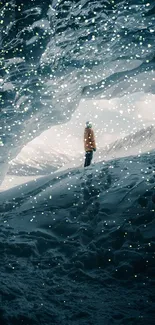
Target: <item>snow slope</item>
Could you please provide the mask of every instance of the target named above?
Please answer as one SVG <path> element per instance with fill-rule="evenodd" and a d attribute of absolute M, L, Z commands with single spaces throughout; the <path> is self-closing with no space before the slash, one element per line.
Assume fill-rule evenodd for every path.
<path fill-rule="evenodd" d="M 132 155 L 139 155 L 146 152 L 151 152 L 149 151 L 155 150 L 155 129 L 154 125 L 151 125 L 147 127 L 142 129 L 136 132 L 133 132 L 123 138 L 117 140 L 111 143 L 105 147 L 101 148 L 98 149 L 94 156 L 94 160 L 95 162 L 103 160 L 103 159 L 108 160 L 114 158 L 124 157 Z"/>
<path fill-rule="evenodd" d="M 22 150 L 16 158 L 10 162 L 9 167 L 8 174 L 16 175 L 21 176 L 42 175 L 52 173 L 64 165 L 72 161 L 72 157 L 68 155 L 62 153 L 52 148 L 46 148 L 42 145 L 43 146 L 30 146 L 30 145 L 26 147 L 22 149 Z"/>
<path fill-rule="evenodd" d="M 155 170 L 155 152 L 149 155 L 143 155 L 139 158 L 131 157 L 102 162 L 88 168 L 73 169 L 40 178 L 27 184 L 18 186 L 0 194 L 0 248 L 1 252 L 0 267 L 1 280 L 0 285 L 1 298 L 0 311 L 0 323 L 5 325 L 20 324 L 82 324 L 80 325 L 95 324 L 123 324 L 146 324 L 153 325 L 155 317 L 154 280 L 155 266 Z"/>
<path fill-rule="evenodd" d="M 0 192 L 7 190 L 11 188 L 13 188 L 19 185 L 27 183 L 32 180 L 34 180 L 35 182 L 36 179 L 41 177 L 41 175 L 36 176 L 32 175 L 34 176 L 24 176 L 10 175 L 6 175 L 6 176 L 4 180 L 0 186 Z"/>

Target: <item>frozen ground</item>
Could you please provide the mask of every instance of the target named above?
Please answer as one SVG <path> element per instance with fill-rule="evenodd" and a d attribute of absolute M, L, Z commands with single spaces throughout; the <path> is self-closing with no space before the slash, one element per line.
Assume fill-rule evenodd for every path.
<path fill-rule="evenodd" d="M 84 325 L 117 324 L 146 324 L 153 325 L 155 317 L 155 283 L 154 279 L 155 269 L 155 234 L 154 230 L 155 222 L 155 199 L 154 195 L 155 181 L 154 173 L 155 163 L 155 153 L 137 158 L 130 157 L 103 163 L 101 162 L 87 169 L 80 168 L 64 171 L 32 181 L 26 185 L 20 185 L 0 194 L 0 251 L 1 256 L 0 263 L 1 280 L 0 285 L 0 323 L 5 325 L 32 324 L 80 324 Z"/>

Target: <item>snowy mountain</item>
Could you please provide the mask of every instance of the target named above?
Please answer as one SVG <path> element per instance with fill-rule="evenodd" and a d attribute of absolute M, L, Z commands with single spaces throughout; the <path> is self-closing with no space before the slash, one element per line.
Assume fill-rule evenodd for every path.
<path fill-rule="evenodd" d="M 133 155 L 138 155 L 142 153 L 149 152 L 155 149 L 155 127 L 152 125 L 133 133 L 132 133 L 125 137 L 121 139 L 119 139 L 102 149 L 99 149 L 99 151 L 95 156 L 95 161 L 98 161 L 104 159 L 108 160 L 109 159 L 123 157 Z"/>
<path fill-rule="evenodd" d="M 15 159 L 10 162 L 8 174 L 11 174 L 21 176 L 42 175 L 53 173 L 55 171 L 59 168 L 68 163 L 72 161 L 72 157 L 68 155 L 59 152 L 59 151 L 53 149 L 46 148 L 46 150 L 43 146 L 39 147 L 32 146 L 28 145 L 30 146 L 25 147 L 21 152 Z"/>
<path fill-rule="evenodd" d="M 154 291 L 155 257 L 154 259 L 155 237 L 154 227 L 155 223 L 155 176 L 155 153 L 130 159 L 126 158 L 99 163 L 86 169 L 81 168 L 55 173 L 49 176 L 45 176 L 7 191 L 0 193 L 0 238 L 1 256 L 0 271 L 1 277 L 0 290 L 3 301 L 0 308 L 0 324 L 51 324 L 51 319 L 53 324 L 71 325 L 79 324 L 79 319 L 81 325 L 94 324 L 100 325 L 102 324 L 113 325 L 125 324 L 154 325 L 155 308 Z"/>

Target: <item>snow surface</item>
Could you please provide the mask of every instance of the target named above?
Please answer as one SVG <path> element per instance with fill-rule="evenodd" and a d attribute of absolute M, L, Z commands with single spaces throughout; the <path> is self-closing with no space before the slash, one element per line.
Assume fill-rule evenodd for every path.
<path fill-rule="evenodd" d="M 123 324 L 146 324 L 153 325 L 155 317 L 154 282 L 155 266 L 155 235 L 154 231 L 155 219 L 155 153 L 139 157 L 131 157 L 102 162 L 88 168 L 78 168 L 56 173 L 52 175 L 43 177 L 0 193 L 0 248 L 1 252 L 0 269 L 1 278 L 0 287 L 1 296 L 0 313 L 0 323 L 5 325 L 14 324 L 51 324 L 51 319 L 53 324 L 79 324 L 83 325 L 92 324 Z"/>
<path fill-rule="evenodd" d="M 27 183 L 32 180 L 34 180 L 35 182 L 36 179 L 41 177 L 41 175 L 37 176 L 24 176 L 10 175 L 11 174 L 7 175 L 6 176 L 4 180 L 0 186 L 0 192 L 7 190 L 11 188 L 13 188 L 19 185 Z"/>
<path fill-rule="evenodd" d="M 55 149 L 50 146 L 50 148 L 46 148 L 44 145 L 38 146 L 34 146 L 29 144 L 28 146 L 24 147 L 17 157 L 9 163 L 9 167 L 8 174 L 15 175 L 24 176 L 39 175 L 43 175 L 52 173 L 64 165 L 72 161 L 73 157 L 72 157 L 61 152 Z"/>
<path fill-rule="evenodd" d="M 155 150 L 155 129 L 154 125 L 151 125 L 147 127 L 139 130 L 140 131 L 134 132 L 130 134 L 121 139 L 119 139 L 111 143 L 107 146 L 105 148 L 101 148 L 99 151 L 99 155 L 96 156 L 99 161 L 99 156 L 101 161 L 103 158 L 107 160 L 107 159 L 123 157 L 131 155 L 139 155 L 146 152 L 151 152 L 149 151 Z"/>

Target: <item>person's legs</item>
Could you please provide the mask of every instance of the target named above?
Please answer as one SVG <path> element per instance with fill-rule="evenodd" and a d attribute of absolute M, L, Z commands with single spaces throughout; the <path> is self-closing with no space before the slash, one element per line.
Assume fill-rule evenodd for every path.
<path fill-rule="evenodd" d="M 90 150 L 89 155 L 88 165 L 89 163 L 88 167 L 90 165 L 93 157 L 93 151 L 91 151 Z"/>
<path fill-rule="evenodd" d="M 86 152 L 85 156 L 85 160 L 84 167 L 86 167 L 90 165 L 91 163 L 91 161 L 93 157 L 93 151 L 88 151 L 90 152 Z"/>
<path fill-rule="evenodd" d="M 88 152 L 85 153 L 85 158 L 84 167 L 87 167 L 88 165 L 87 166 L 88 162 Z"/>

